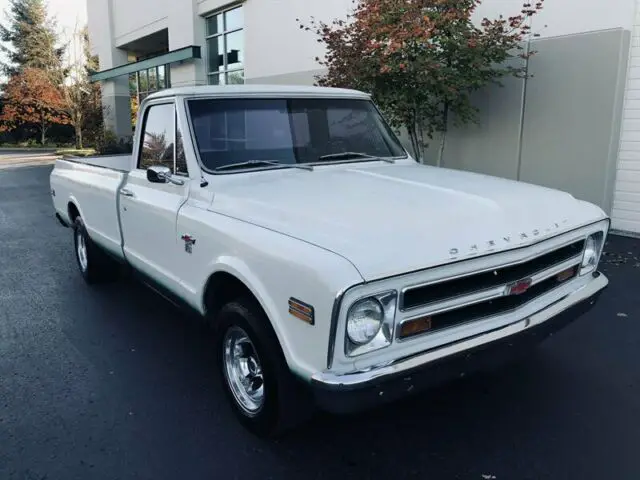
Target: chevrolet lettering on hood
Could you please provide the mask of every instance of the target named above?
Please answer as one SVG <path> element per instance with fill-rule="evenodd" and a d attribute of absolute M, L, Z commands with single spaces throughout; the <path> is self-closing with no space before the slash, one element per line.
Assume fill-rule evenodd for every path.
<path fill-rule="evenodd" d="M 496 240 L 488 240 L 482 243 L 475 243 L 463 248 L 454 247 L 449 249 L 449 254 L 451 259 L 456 259 L 460 257 L 472 256 L 494 252 L 510 246 L 528 244 L 531 240 L 535 240 L 560 229 L 569 222 L 566 218 L 560 222 L 555 222 L 550 226 L 543 229 L 534 229 L 530 231 L 523 232 L 513 235 L 503 236 Z"/>

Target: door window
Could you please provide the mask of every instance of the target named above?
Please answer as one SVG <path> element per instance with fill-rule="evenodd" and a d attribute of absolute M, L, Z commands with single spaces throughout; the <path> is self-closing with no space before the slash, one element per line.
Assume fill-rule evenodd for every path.
<path fill-rule="evenodd" d="M 185 153 L 182 132 L 179 126 L 178 122 L 176 117 L 176 162 L 175 175 L 181 175 L 188 176 L 188 171 Z"/>
<path fill-rule="evenodd" d="M 142 147 L 140 151 L 140 156 L 137 168 L 144 169 L 154 165 L 161 165 L 170 168 L 173 173 L 175 173 L 174 140 L 174 123 L 175 119 L 174 106 L 171 102 L 171 104 L 152 105 L 146 112 L 142 136 Z"/>

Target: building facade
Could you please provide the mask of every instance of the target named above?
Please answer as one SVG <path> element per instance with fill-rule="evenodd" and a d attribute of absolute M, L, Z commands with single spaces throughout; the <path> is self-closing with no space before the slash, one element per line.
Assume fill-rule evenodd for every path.
<path fill-rule="evenodd" d="M 502 86 L 479 92 L 474 100 L 481 112 L 480 124 L 450 130 L 442 166 L 469 170 L 559 188 L 603 207 L 613 218 L 613 229 L 640 234 L 640 0 L 546 0 L 543 12 L 534 19 L 533 30 L 541 35 L 530 44 L 537 53 L 529 62 L 530 80 L 508 79 Z M 352 7 L 352 0 L 249 0 L 231 3 L 227 0 L 87 0 L 90 34 L 94 53 L 99 55 L 101 70 L 93 78 L 101 82 L 107 124 L 119 136 L 131 135 L 131 106 L 156 90 L 173 86 L 243 83 L 311 84 L 322 71 L 314 58 L 324 53 L 312 33 L 300 29 L 296 19 L 307 21 L 312 17 L 326 21 L 346 17 Z M 484 0 L 476 17 L 518 14 L 523 0 Z M 427 149 L 426 163 L 434 163 L 435 149 Z"/>

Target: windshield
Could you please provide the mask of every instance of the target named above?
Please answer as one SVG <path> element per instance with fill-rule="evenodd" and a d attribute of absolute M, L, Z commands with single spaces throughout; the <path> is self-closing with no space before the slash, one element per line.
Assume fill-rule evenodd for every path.
<path fill-rule="evenodd" d="M 379 157 L 405 157 L 406 153 L 396 137 L 383 120 L 374 105 L 369 100 L 335 99 L 198 99 L 189 101 L 189 108 L 198 150 L 204 167 L 211 171 L 230 165 L 246 162 L 254 168 L 260 160 L 287 164 L 326 163 L 340 161 L 371 161 Z M 264 162 L 259 168 L 278 168 Z"/>

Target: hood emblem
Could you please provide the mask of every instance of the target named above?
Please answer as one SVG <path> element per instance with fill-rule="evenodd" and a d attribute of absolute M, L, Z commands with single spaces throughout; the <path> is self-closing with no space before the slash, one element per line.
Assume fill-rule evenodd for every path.
<path fill-rule="evenodd" d="M 544 229 L 534 229 L 529 231 L 525 231 L 503 236 L 497 239 L 491 239 L 484 242 L 472 244 L 465 248 L 457 247 L 453 247 L 449 249 L 449 256 L 453 259 L 463 256 L 474 256 L 480 254 L 488 253 L 499 248 L 526 242 L 541 236 L 541 233 L 549 234 L 559 229 L 568 222 L 567 218 L 559 223 L 555 222 Z"/>

